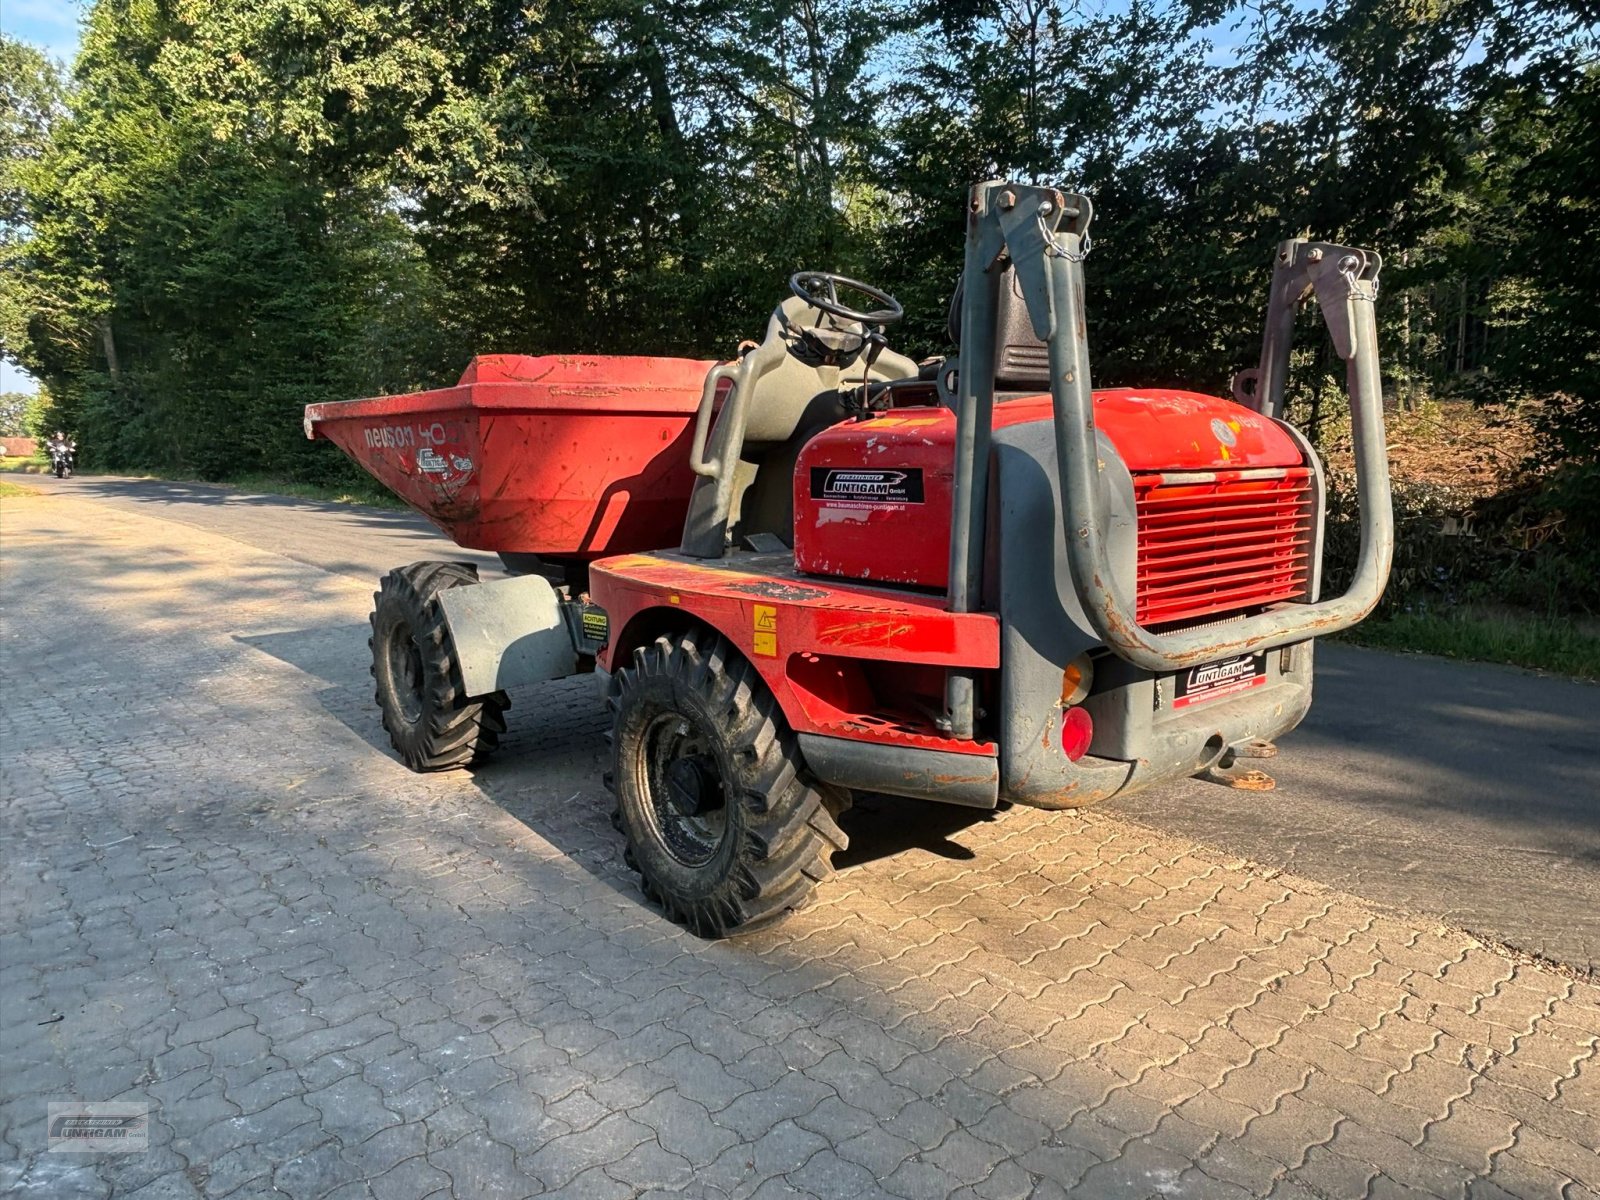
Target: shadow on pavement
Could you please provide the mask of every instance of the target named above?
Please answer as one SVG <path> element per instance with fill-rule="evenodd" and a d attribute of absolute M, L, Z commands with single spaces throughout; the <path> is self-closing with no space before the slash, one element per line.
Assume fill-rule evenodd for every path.
<path fill-rule="evenodd" d="M 952 861 L 970 861 L 977 857 L 973 850 L 950 839 L 953 835 L 996 819 L 995 812 L 959 806 L 936 804 L 887 795 L 863 794 L 857 796 L 851 809 L 845 814 L 841 824 L 850 837 L 850 847 L 835 856 L 834 865 L 839 869 L 860 866 L 916 848 Z"/>

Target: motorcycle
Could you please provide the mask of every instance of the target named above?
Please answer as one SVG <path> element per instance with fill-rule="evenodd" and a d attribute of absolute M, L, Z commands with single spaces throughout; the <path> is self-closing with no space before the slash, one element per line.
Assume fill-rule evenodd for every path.
<path fill-rule="evenodd" d="M 65 478 L 73 473 L 75 454 L 75 443 L 68 441 L 49 442 L 47 447 L 53 475 L 57 478 Z"/>

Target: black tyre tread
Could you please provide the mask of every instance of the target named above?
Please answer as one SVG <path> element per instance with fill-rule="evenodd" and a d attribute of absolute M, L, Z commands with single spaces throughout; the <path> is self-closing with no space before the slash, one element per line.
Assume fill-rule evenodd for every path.
<path fill-rule="evenodd" d="M 412 771 L 429 772 L 468 766 L 481 761 L 497 747 L 500 736 L 506 731 L 505 711 L 511 703 L 503 691 L 470 700 L 462 696 L 443 615 L 434 598 L 447 588 L 479 582 L 475 564 L 458 562 L 424 561 L 390 571 L 383 579 L 374 597 L 369 646 L 375 653 L 370 669 L 376 685 L 375 694 L 392 745 Z M 418 738 L 415 729 L 385 705 L 376 656 L 380 606 L 397 603 L 412 617 L 413 633 L 423 657 L 426 681 L 426 736 Z"/>
<path fill-rule="evenodd" d="M 643 677 L 670 676 L 693 688 L 711 713 L 719 713 L 744 777 L 735 795 L 744 806 L 747 835 L 728 873 L 727 886 L 712 898 L 690 902 L 674 896 L 642 866 L 630 840 L 623 857 L 639 875 L 643 892 L 673 920 L 708 938 L 746 932 L 786 915 L 808 903 L 816 884 L 831 874 L 831 855 L 849 844 L 836 819 L 848 806 L 849 793 L 814 782 L 806 771 L 795 740 L 757 670 L 715 632 L 699 627 L 673 638 L 664 636 L 634 651 L 632 665 L 615 672 L 606 701 L 615 721 L 608 739 L 615 750 L 615 726 L 630 691 Z M 619 800 L 612 823 L 630 837 Z M 617 771 L 607 773 L 606 786 L 618 796 Z"/>

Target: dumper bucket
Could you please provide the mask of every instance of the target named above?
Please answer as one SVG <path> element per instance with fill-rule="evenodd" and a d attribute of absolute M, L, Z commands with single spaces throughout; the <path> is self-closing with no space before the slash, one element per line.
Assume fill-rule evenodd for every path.
<path fill-rule="evenodd" d="M 694 477 L 688 463 L 691 428 L 704 380 L 714 362 L 670 358 L 496 355 L 474 358 L 456 386 L 412 394 L 307 406 L 306 436 L 327 439 L 465 548 L 582 560 L 678 545 Z"/>

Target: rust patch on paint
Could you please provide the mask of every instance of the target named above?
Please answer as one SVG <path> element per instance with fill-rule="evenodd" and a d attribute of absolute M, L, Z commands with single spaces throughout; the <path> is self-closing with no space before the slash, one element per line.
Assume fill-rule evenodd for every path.
<path fill-rule="evenodd" d="M 781 601 L 798 602 L 812 600 L 825 599 L 831 594 L 823 590 L 786 583 L 778 580 L 758 580 L 753 582 L 735 584 L 725 587 L 725 591 L 743 594 Z"/>

